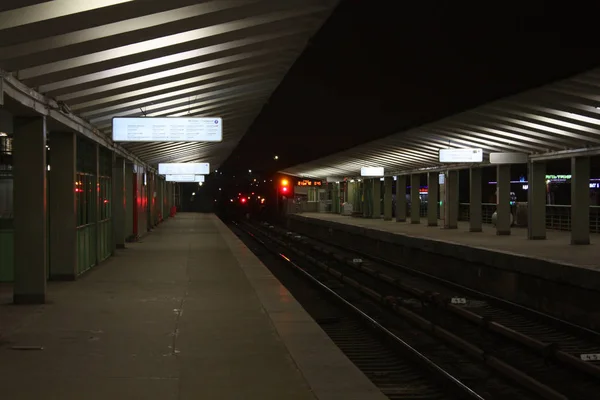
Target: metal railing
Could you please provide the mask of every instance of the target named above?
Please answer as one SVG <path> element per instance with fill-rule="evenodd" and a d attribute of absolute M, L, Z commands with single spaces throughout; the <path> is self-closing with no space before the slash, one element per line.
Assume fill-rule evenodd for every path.
<path fill-rule="evenodd" d="M 546 205 L 546 228 L 554 230 L 571 231 L 571 205 Z M 589 206 L 589 223 L 591 233 L 600 233 L 600 206 Z M 490 203 L 482 203 L 482 222 L 489 225 L 492 221 L 492 216 L 496 210 L 496 204 Z M 460 203 L 459 210 L 459 220 L 464 221 L 469 221 L 470 203 Z M 527 226 L 519 222 L 519 218 L 515 218 L 516 225 Z"/>

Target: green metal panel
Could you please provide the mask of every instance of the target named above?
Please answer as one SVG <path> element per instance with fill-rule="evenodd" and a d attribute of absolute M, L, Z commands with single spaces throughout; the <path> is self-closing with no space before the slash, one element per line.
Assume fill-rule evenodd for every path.
<path fill-rule="evenodd" d="M 12 282 L 14 279 L 14 236 L 12 230 L 0 230 L 0 282 Z"/>
<path fill-rule="evenodd" d="M 111 247 L 112 239 L 112 219 L 107 219 L 99 223 L 99 233 L 100 235 L 99 240 L 100 246 L 98 256 L 99 261 L 103 261 L 112 255 L 112 245 Z"/>
<path fill-rule="evenodd" d="M 96 265 L 96 228 L 95 224 L 91 224 L 83 226 L 77 228 L 78 265 L 78 273 L 80 274 L 86 271 Z"/>

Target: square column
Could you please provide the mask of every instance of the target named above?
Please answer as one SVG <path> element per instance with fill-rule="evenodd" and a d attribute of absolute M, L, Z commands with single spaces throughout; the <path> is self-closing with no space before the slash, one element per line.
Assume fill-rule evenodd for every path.
<path fill-rule="evenodd" d="M 114 161 L 112 175 L 113 202 L 112 207 L 113 229 L 113 235 L 116 248 L 121 249 L 125 248 L 126 232 L 127 199 L 125 186 L 125 158 L 117 156 Z"/>
<path fill-rule="evenodd" d="M 432 227 L 438 226 L 438 207 L 439 197 L 438 188 L 439 174 L 436 172 L 430 172 L 427 174 L 428 184 L 428 192 L 427 215 L 427 225 Z"/>
<path fill-rule="evenodd" d="M 383 213 L 384 217 L 384 221 L 392 221 L 392 195 L 393 177 L 389 176 L 384 178 L 384 199 L 383 206 L 384 208 Z"/>
<path fill-rule="evenodd" d="M 410 192 L 411 196 L 411 209 L 410 214 L 411 224 L 420 224 L 420 195 L 419 191 L 420 187 L 420 174 L 413 174 L 410 176 L 411 188 Z"/>
<path fill-rule="evenodd" d="M 444 187 L 445 192 L 444 219 L 444 229 L 458 229 L 459 195 L 459 175 L 457 170 L 450 170 L 446 172 L 446 177 Z"/>
<path fill-rule="evenodd" d="M 469 188 L 470 192 L 469 219 L 469 232 L 482 232 L 482 168 L 470 168 L 470 177 Z"/>
<path fill-rule="evenodd" d="M 341 192 L 340 187 L 340 183 L 334 183 L 333 186 L 333 197 L 332 201 L 333 205 L 332 210 L 334 213 L 339 214 L 341 209 L 340 204 L 340 196 Z"/>
<path fill-rule="evenodd" d="M 407 213 L 406 190 L 407 182 L 406 175 L 398 175 L 396 183 L 396 222 L 406 222 L 407 217 Z"/>
<path fill-rule="evenodd" d="M 546 175 L 546 164 L 542 162 L 529 163 L 528 170 L 529 174 L 528 181 L 528 239 L 533 240 L 542 240 L 546 239 L 546 203 L 547 187 L 545 175 Z"/>
<path fill-rule="evenodd" d="M 133 165 L 127 161 L 125 164 L 125 175 L 124 173 L 125 181 L 125 212 L 125 234 L 126 240 L 130 238 L 134 233 L 134 210 L 135 210 L 133 202 L 134 200 L 134 186 L 133 181 L 134 177 L 133 170 Z"/>
<path fill-rule="evenodd" d="M 46 197 L 47 184 L 46 141 L 46 124 L 45 117 L 34 117 L 30 118 L 16 118 L 14 122 L 14 137 L 13 141 L 14 167 L 14 273 L 13 301 L 17 304 L 44 304 L 46 299 L 47 261 L 47 220 Z"/>
<path fill-rule="evenodd" d="M 77 152 L 76 135 L 71 132 L 52 132 L 50 136 L 51 166 L 49 173 L 49 225 L 50 280 L 75 280 L 78 274 L 77 258 L 78 254 L 77 239 L 77 218 L 75 185 L 76 179 L 76 156 Z"/>
<path fill-rule="evenodd" d="M 589 186 L 590 176 L 590 157 L 577 157 L 571 159 L 571 172 L 572 176 L 571 185 L 571 244 L 576 245 L 590 245 L 590 240 L 589 218 L 590 202 Z"/>
<path fill-rule="evenodd" d="M 439 173 L 438 177 L 439 199 L 440 199 L 439 212 L 440 219 L 442 220 L 442 227 L 445 227 L 446 211 L 446 174 L 445 172 Z"/>
<path fill-rule="evenodd" d="M 371 179 L 365 179 L 363 182 L 363 217 L 368 218 L 372 217 L 373 198 L 372 194 L 373 188 L 373 183 Z"/>
<path fill-rule="evenodd" d="M 510 193 L 510 164 L 497 165 L 497 204 L 496 235 L 511 235 L 511 216 Z"/>
<path fill-rule="evenodd" d="M 100 199 L 100 146 L 98 143 L 94 143 L 94 154 L 95 160 L 94 164 L 95 168 L 94 169 L 95 191 L 92 199 L 92 203 L 95 204 L 94 210 L 94 214 L 90 220 L 95 224 L 96 238 L 96 260 L 95 265 L 98 266 L 102 258 L 101 253 L 101 239 L 100 216 L 100 210 L 101 206 Z"/>
<path fill-rule="evenodd" d="M 373 189 L 372 192 L 372 212 L 371 217 L 374 219 L 381 219 L 381 183 L 380 178 L 376 178 L 372 180 Z"/>
<path fill-rule="evenodd" d="M 347 187 L 347 201 L 352 204 L 353 210 L 355 210 L 356 206 L 355 200 L 356 182 L 348 182 Z"/>

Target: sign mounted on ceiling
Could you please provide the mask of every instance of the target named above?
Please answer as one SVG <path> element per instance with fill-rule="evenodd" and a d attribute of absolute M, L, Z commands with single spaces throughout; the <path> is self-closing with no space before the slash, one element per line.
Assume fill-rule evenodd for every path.
<path fill-rule="evenodd" d="M 361 176 L 364 177 L 380 177 L 384 176 L 384 168 L 382 167 L 362 167 L 361 170 Z"/>
<path fill-rule="evenodd" d="M 479 163 L 483 161 L 483 150 L 478 148 L 463 148 L 459 149 L 439 149 L 439 162 L 446 163 Z"/>
<path fill-rule="evenodd" d="M 194 182 L 196 183 L 201 182 L 203 183 L 205 179 L 204 175 L 199 175 L 188 174 L 184 175 L 166 175 L 166 178 L 165 178 L 167 182 L 176 182 L 185 183 Z"/>
<path fill-rule="evenodd" d="M 528 155 L 525 153 L 512 152 L 508 153 L 495 152 L 490 154 L 490 164 L 524 164 L 528 162 Z"/>
<path fill-rule="evenodd" d="M 222 127 L 222 118 L 212 118 L 166 117 L 157 118 L 155 117 L 141 117 L 137 118 L 121 117 L 114 117 L 112 120 L 112 133 L 113 141 L 118 142 L 221 142 L 223 138 Z"/>
<path fill-rule="evenodd" d="M 210 174 L 210 163 L 159 163 L 158 167 L 159 175 L 206 175 Z"/>

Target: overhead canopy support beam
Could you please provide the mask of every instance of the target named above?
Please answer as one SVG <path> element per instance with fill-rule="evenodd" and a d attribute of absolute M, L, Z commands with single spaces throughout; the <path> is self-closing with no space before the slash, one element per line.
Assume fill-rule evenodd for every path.
<path fill-rule="evenodd" d="M 567 159 L 573 157 L 591 157 L 600 155 L 600 147 L 589 148 L 577 149 L 558 151 L 540 154 L 534 154 L 529 156 L 529 159 L 533 162 L 545 161 L 561 159 Z"/>
<path fill-rule="evenodd" d="M 55 1 L 46 2 L 0 13 L 0 25 L 3 29 L 7 29 L 40 22 L 45 20 L 57 18 L 116 5 L 129 2 L 134 0 L 89 0 L 83 1 L 61 0 L 53 0 Z"/>
<path fill-rule="evenodd" d="M 154 173 L 155 169 L 150 167 L 136 156 L 110 140 L 91 125 L 75 115 L 61 111 L 61 107 L 56 101 L 49 99 L 34 91 L 3 71 L 0 71 L 3 92 L 7 95 L 21 104 L 35 111 L 41 115 L 48 117 L 60 123 L 66 127 L 107 148 L 113 151 L 119 155 L 139 165 L 144 166 Z"/>

